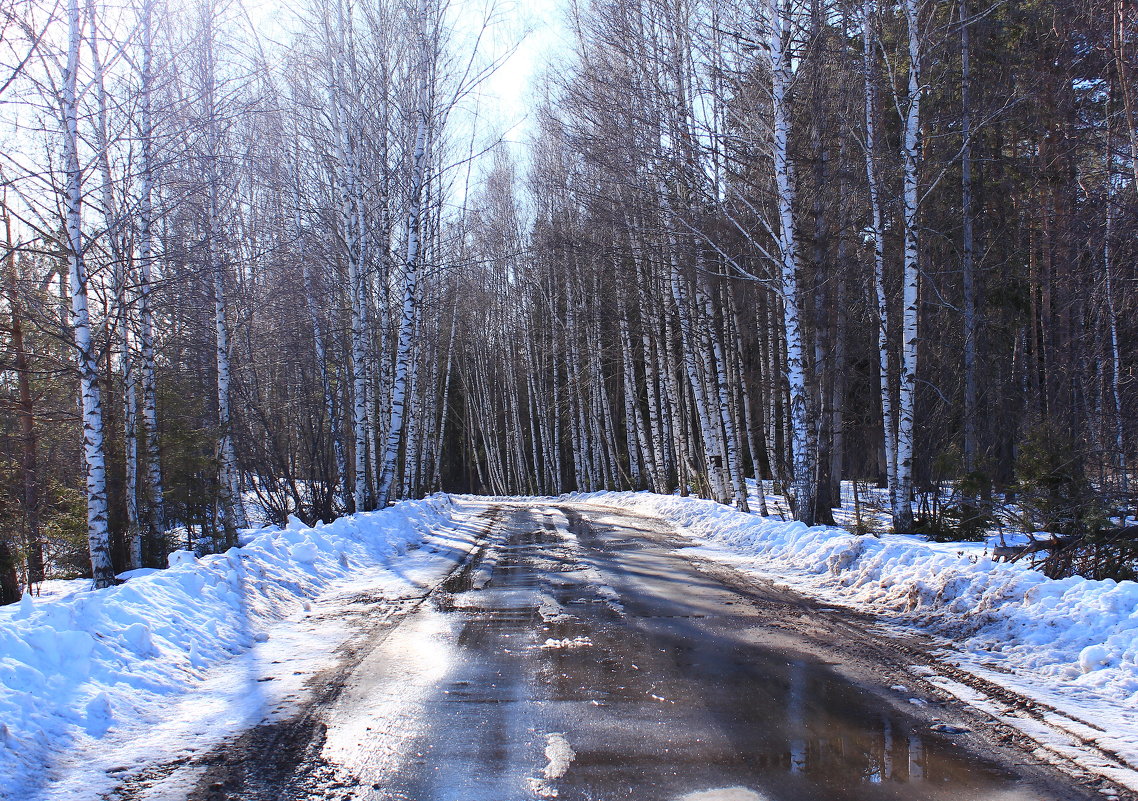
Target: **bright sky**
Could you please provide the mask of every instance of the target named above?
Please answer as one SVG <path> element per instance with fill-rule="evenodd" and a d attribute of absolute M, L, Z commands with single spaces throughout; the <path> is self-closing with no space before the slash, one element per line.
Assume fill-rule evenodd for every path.
<path fill-rule="evenodd" d="M 487 79 L 481 88 L 478 115 L 483 136 L 503 136 L 512 144 L 513 155 L 519 164 L 526 159 L 524 147 L 534 130 L 535 118 L 533 111 L 538 102 L 535 90 L 537 81 L 553 64 L 566 58 L 569 39 L 565 26 L 565 11 L 569 0 L 450 0 L 450 7 L 461 31 L 460 37 L 474 36 L 489 14 L 492 23 L 481 44 L 483 56 L 490 59 L 498 59 L 510 54 L 495 73 Z M 286 40 L 292 12 L 290 0 L 240 0 L 261 34 L 271 40 Z"/>
<path fill-rule="evenodd" d="M 508 140 L 523 143 L 532 131 L 533 118 L 532 110 L 536 104 L 534 83 L 547 67 L 564 56 L 567 39 L 564 24 L 565 0 L 500 0 L 500 25 L 493 43 L 493 53 L 505 53 L 512 47 L 516 49 L 508 60 L 490 80 L 487 87 L 487 108 L 501 119 L 503 132 L 508 131 Z"/>

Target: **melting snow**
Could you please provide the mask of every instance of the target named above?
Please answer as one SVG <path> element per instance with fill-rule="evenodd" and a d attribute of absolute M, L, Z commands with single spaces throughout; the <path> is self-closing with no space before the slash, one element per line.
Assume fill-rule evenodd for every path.
<path fill-rule="evenodd" d="M 544 649 L 566 649 L 590 646 L 593 644 L 590 638 L 586 636 L 580 636 L 575 638 L 566 638 L 560 639 L 548 638 L 540 647 Z"/>
<path fill-rule="evenodd" d="M 551 780 L 562 778 L 568 770 L 570 763 L 575 759 L 576 755 L 563 733 L 551 733 L 546 736 L 547 742 L 544 752 L 548 762 L 543 771 L 545 778 Z"/>
<path fill-rule="evenodd" d="M 689 793 L 681 797 L 678 801 L 768 801 L 768 797 L 743 787 L 728 787 L 730 788 L 713 789 Z"/>

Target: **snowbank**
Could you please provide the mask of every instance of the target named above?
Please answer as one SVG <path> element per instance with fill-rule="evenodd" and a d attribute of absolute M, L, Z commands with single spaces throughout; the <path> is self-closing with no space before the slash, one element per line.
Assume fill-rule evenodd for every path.
<path fill-rule="evenodd" d="M 362 513 L 310 529 L 293 518 L 287 527 L 243 531 L 242 547 L 199 559 L 189 552 L 171 554 L 169 570 L 138 571 L 124 584 L 103 590 L 75 593 L 39 601 L 26 596 L 20 604 L 0 608 L 0 794 L 43 772 L 49 753 L 83 737 L 100 738 L 119 720 L 128 721 L 157 701 L 187 691 L 211 668 L 267 639 L 269 625 L 300 609 L 311 598 L 362 568 L 384 563 L 400 555 L 429 531 L 450 524 L 454 503 L 441 494 L 421 501 L 404 502 L 382 512 Z"/>
<path fill-rule="evenodd" d="M 794 587 L 816 597 L 903 620 L 951 638 L 957 647 L 993 667 L 1030 672 L 1052 685 L 1061 684 L 1069 690 L 1082 689 L 1132 709 L 1138 709 L 1138 582 L 1090 581 L 1079 576 L 1055 581 L 1025 566 L 997 563 L 973 550 L 953 554 L 910 537 L 857 537 L 839 528 L 813 527 L 745 514 L 711 501 L 641 493 L 596 493 L 572 497 L 657 515 L 714 548 L 743 559 L 742 566 L 794 582 Z"/>

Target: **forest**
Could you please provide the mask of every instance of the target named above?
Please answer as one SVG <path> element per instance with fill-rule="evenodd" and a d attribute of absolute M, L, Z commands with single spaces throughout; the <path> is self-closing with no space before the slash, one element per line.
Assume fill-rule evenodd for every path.
<path fill-rule="evenodd" d="M 1138 564 L 1134 519 L 1138 130 L 1130 68 L 1138 58 L 1138 6 L 1131 0 L 598 0 L 566 6 L 557 63 L 535 78 L 525 137 L 512 140 L 484 87 L 511 63 L 495 32 L 508 8 L 464 0 L 304 0 L 269 12 L 240 0 L 0 0 L 0 176 L 4 233 L 0 340 L 0 604 L 50 578 L 91 577 L 102 588 L 127 568 L 164 566 L 172 550 L 219 553 L 238 543 L 238 529 L 294 516 L 308 524 L 439 492 L 541 496 L 615 488 L 691 494 L 767 515 L 766 486 L 805 524 L 833 523 L 833 509 L 876 491 L 892 531 L 975 539 L 1002 519 L 1052 538 L 1051 575 L 1133 578 Z"/>

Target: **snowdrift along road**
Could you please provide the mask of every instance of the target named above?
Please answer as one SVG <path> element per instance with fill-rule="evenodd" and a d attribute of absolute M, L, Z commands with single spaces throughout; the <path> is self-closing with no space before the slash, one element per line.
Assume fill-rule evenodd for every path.
<path fill-rule="evenodd" d="M 158 720 L 176 697 L 197 684 L 208 670 L 266 640 L 268 626 L 303 608 L 307 601 L 364 568 L 395 562 L 427 533 L 448 527 L 454 504 L 444 495 L 418 501 L 403 502 L 385 511 L 353 515 L 310 529 L 293 518 L 288 527 L 242 531 L 242 546 L 199 559 L 186 550 L 171 554 L 171 568 L 141 574 L 116 587 L 39 601 L 26 596 L 21 603 L 0 610 L 0 798 L 23 798 L 29 782 L 41 782 L 53 753 L 104 735 L 113 727 Z"/>

